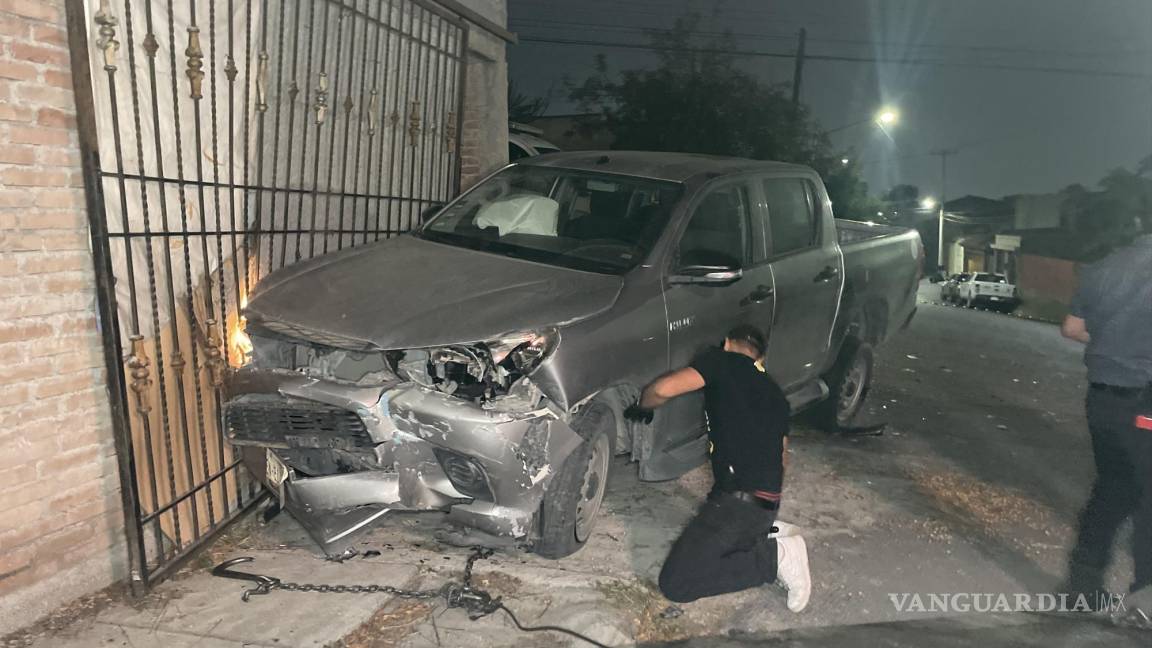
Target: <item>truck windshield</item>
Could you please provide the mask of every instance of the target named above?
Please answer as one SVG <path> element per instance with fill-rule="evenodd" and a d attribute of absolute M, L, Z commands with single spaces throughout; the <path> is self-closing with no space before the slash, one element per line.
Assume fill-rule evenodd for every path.
<path fill-rule="evenodd" d="M 576 269 L 611 274 L 623 274 L 643 261 L 664 229 L 672 209 L 682 193 L 682 185 L 629 177 L 532 166 L 513 166 L 482 183 L 423 227 L 417 234 L 423 239 Z"/>

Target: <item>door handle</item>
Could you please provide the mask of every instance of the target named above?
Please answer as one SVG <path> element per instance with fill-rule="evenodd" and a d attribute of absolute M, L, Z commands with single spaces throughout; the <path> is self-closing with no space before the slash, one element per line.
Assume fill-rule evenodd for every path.
<path fill-rule="evenodd" d="M 823 282 L 827 282 L 839 276 L 839 271 L 836 267 L 830 266 L 826 266 L 823 270 L 814 277 L 813 281 L 816 283 Z"/>
<path fill-rule="evenodd" d="M 765 285 L 758 285 L 755 290 L 743 298 L 740 303 L 741 306 L 747 306 L 754 303 L 760 303 L 770 298 L 774 295 L 774 290 L 772 287 Z"/>

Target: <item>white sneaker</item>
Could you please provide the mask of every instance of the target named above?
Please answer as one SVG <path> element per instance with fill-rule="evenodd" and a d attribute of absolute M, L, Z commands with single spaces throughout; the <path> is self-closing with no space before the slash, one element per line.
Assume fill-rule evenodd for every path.
<path fill-rule="evenodd" d="M 811 581 L 806 544 L 803 537 L 796 535 L 776 538 L 778 563 L 777 570 L 777 578 L 780 583 L 787 591 L 787 607 L 794 612 L 801 612 L 808 604 L 811 593 Z"/>
<path fill-rule="evenodd" d="M 775 533 L 769 533 L 767 537 L 771 539 L 776 539 L 798 535 L 799 531 L 799 526 L 777 520 L 772 523 L 777 530 Z"/>

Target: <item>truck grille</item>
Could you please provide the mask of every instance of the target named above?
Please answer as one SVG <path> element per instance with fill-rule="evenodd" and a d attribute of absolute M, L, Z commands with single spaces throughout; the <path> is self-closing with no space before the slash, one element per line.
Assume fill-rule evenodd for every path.
<path fill-rule="evenodd" d="M 226 404 L 225 415 L 230 437 L 238 441 L 266 442 L 271 446 L 301 448 L 327 448 L 347 450 L 371 446 L 372 442 L 364 422 L 357 414 L 346 409 L 308 400 L 274 396 L 260 396 L 248 395 Z"/>

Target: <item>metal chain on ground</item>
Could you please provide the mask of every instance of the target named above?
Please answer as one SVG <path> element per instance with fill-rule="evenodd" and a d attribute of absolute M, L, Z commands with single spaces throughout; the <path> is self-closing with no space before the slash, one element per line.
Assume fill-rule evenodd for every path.
<path fill-rule="evenodd" d="M 231 570 L 234 565 L 253 561 L 253 557 L 238 557 L 221 563 L 212 569 L 212 576 L 255 582 L 255 586 L 243 591 L 241 600 L 247 603 L 252 595 L 264 595 L 276 590 L 299 592 L 347 594 L 388 594 L 402 599 L 421 600 L 443 599 L 448 608 L 460 608 L 465 610 L 469 619 L 474 621 L 499 611 L 504 611 L 519 630 L 526 632 L 550 631 L 562 633 L 581 640 L 599 648 L 607 648 L 607 646 L 577 632 L 557 626 L 524 626 L 509 608 L 504 605 L 501 597 L 494 597 L 486 591 L 474 587 L 472 581 L 475 562 L 493 555 L 493 549 L 475 546 L 467 559 L 462 579 L 459 583 L 450 581 L 437 589 L 411 590 L 376 584 L 338 585 L 288 582 L 269 576 Z"/>

